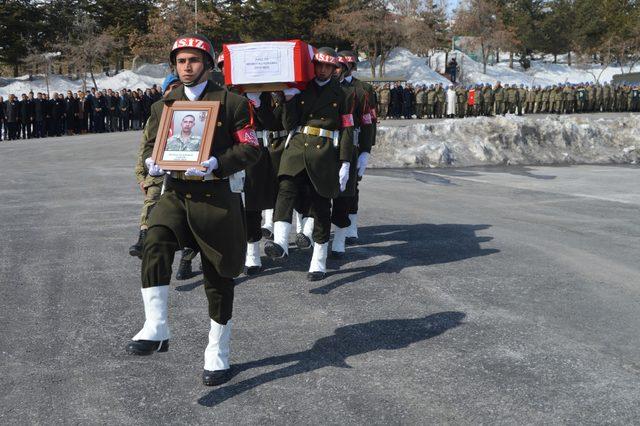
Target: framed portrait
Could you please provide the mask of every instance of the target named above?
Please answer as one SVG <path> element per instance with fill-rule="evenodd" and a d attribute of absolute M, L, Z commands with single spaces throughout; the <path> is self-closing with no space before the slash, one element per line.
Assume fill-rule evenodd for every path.
<path fill-rule="evenodd" d="M 214 101 L 177 101 L 172 104 L 164 106 L 155 142 L 152 156 L 155 163 L 165 170 L 178 171 L 184 171 L 190 168 L 195 168 L 199 170 L 206 170 L 200 163 L 209 158 L 213 141 L 220 106 L 220 102 Z"/>

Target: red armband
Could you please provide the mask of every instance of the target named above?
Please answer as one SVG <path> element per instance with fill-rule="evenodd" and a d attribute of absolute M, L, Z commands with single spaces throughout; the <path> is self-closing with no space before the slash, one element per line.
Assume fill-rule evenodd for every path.
<path fill-rule="evenodd" d="M 361 124 L 364 125 L 371 125 L 372 123 L 372 118 L 371 113 L 365 113 L 367 114 L 363 114 L 361 118 Z"/>
<path fill-rule="evenodd" d="M 354 122 L 353 115 L 351 114 L 345 114 L 341 116 L 342 124 L 342 128 L 348 127 L 352 127 L 354 126 Z"/>
<path fill-rule="evenodd" d="M 255 147 L 259 147 L 258 137 L 257 136 L 254 129 L 250 127 L 246 127 L 236 132 L 233 135 L 236 142 L 242 144 L 248 144 Z"/>

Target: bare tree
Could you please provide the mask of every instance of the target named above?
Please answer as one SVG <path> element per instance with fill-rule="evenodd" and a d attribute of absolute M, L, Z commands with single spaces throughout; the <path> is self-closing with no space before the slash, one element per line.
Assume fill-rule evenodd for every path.
<path fill-rule="evenodd" d="M 514 45 L 516 39 L 514 31 L 504 25 L 501 15 L 501 11 L 497 4 L 491 0 L 468 0 L 456 10 L 455 17 L 454 30 L 458 35 L 468 36 L 467 43 L 480 50 L 483 64 L 483 72 L 486 73 L 486 68 L 490 54 L 503 48 L 508 48 Z"/>
<path fill-rule="evenodd" d="M 383 76 L 385 63 L 392 49 L 400 45 L 404 37 L 401 30 L 402 20 L 401 16 L 389 12 L 383 0 L 361 0 L 357 1 L 341 0 L 337 7 L 330 11 L 328 18 L 318 22 L 314 29 L 314 33 L 319 36 L 327 35 L 343 39 L 351 43 L 354 50 L 365 53 L 369 61 L 372 77 L 376 77 L 376 65 L 379 65 L 378 74 Z"/>

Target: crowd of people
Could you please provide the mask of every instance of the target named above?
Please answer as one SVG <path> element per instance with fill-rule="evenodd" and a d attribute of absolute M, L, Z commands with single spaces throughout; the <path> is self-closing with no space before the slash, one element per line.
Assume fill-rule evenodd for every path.
<path fill-rule="evenodd" d="M 0 95 L 0 140 L 12 140 L 83 134 L 88 132 L 93 133 L 139 130 L 143 128 L 149 116 L 152 104 L 161 98 L 159 90 L 155 85 L 143 91 L 139 88 L 135 90 L 123 89 L 119 91 L 110 89 L 98 90 L 92 88 L 89 92 L 81 91 L 73 92 L 69 90 L 65 95 L 54 91 L 50 97 L 47 93 L 36 93 L 22 94 L 20 100 L 12 93 L 6 101 Z"/>
<path fill-rule="evenodd" d="M 480 83 L 467 86 L 450 84 L 447 88 L 442 84 L 422 85 L 402 84 L 396 81 L 392 87 L 389 83 L 376 86 L 379 117 L 383 119 L 444 118 L 514 114 L 520 115 L 542 113 L 564 114 L 606 112 L 640 112 L 640 84 L 599 84 L 587 83 L 529 87 L 522 84 L 502 84 L 498 82 L 494 85 Z"/>

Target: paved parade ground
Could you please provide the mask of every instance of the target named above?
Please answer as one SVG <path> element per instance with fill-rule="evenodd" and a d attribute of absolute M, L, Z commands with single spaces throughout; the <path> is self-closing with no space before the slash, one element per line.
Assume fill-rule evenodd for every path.
<path fill-rule="evenodd" d="M 140 261 L 128 255 L 128 247 L 136 241 L 142 197 L 132 172 L 141 132 L 133 132 L 0 143 L 0 424 L 511 424 L 547 423 L 590 424 L 628 424 L 640 422 L 640 170 L 637 166 L 530 167 L 369 171 L 361 187 L 360 241 L 341 261 L 329 260 L 329 277 L 317 283 L 305 281 L 310 252 L 292 249 L 287 265 L 262 259 L 267 269 L 261 277 L 237 279 L 231 359 L 234 379 L 218 388 L 203 387 L 200 377 L 209 324 L 201 275 L 187 281 L 172 281 L 169 298 L 172 338 L 169 352 L 140 358 L 125 354 L 124 345 L 143 325 L 143 312 L 140 291 Z"/>

